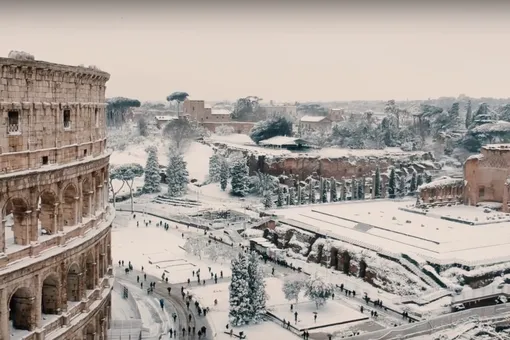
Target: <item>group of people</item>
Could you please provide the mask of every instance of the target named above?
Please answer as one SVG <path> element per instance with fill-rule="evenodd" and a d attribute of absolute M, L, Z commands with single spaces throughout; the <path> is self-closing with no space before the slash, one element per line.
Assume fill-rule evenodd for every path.
<path fill-rule="evenodd" d="M 198 285 L 202 285 L 201 284 L 205 285 L 206 283 L 205 279 L 201 280 L 200 271 L 200 269 L 199 269 L 195 272 L 193 269 L 192 274 L 192 275 L 194 278 L 196 273 L 196 277 Z M 208 267 L 211 279 L 212 281 L 213 279 L 216 285 L 218 281 L 218 277 L 217 273 L 213 273 L 211 267 Z M 189 277 L 187 280 L 188 286 L 191 285 L 191 280 Z M 221 269 L 220 274 L 220 278 L 223 278 L 223 272 Z"/>

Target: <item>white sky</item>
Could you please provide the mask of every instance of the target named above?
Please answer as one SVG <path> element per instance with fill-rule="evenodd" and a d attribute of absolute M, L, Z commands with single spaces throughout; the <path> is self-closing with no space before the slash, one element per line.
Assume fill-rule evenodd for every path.
<path fill-rule="evenodd" d="M 11 49 L 29 51 L 39 60 L 68 64 L 93 64 L 110 73 L 112 78 L 107 84 L 107 96 L 123 96 L 146 100 L 163 100 L 172 91 L 187 91 L 192 98 L 210 100 L 234 99 L 249 95 L 258 95 L 266 100 L 299 101 L 313 100 L 402 99 L 417 99 L 464 94 L 475 96 L 509 97 L 510 11 L 501 4 L 486 2 L 486 9 L 465 5 L 428 8 L 400 8 L 395 5 L 383 7 L 367 3 L 362 7 L 335 7 L 317 0 L 313 8 L 299 4 L 289 7 L 262 2 L 235 8 L 226 3 L 219 3 L 215 10 L 207 5 L 181 6 L 173 3 L 145 2 L 145 7 L 124 6 L 83 1 L 88 8 L 52 3 L 41 9 L 35 1 L 31 6 L 6 4 L 6 0 L 0 6 L 0 56 L 6 56 Z"/>

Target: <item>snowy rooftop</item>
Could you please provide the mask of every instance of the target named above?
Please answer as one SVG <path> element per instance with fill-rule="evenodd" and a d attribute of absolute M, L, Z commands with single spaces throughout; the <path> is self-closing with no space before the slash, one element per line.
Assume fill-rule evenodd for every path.
<path fill-rule="evenodd" d="M 299 138 L 283 136 L 276 136 L 259 142 L 260 145 L 279 145 L 277 146 L 288 145 L 307 144 L 309 143 L 304 140 Z"/>
<path fill-rule="evenodd" d="M 155 116 L 155 119 L 159 121 L 166 121 L 175 120 L 179 118 L 175 116 Z"/>
<path fill-rule="evenodd" d="M 212 108 L 211 113 L 213 115 L 230 115 L 231 113 L 231 111 L 226 109 L 220 109 Z"/>
<path fill-rule="evenodd" d="M 286 156 L 297 157 L 295 156 L 308 157 L 339 158 L 344 157 L 348 158 L 373 157 L 408 157 L 412 155 L 421 155 L 426 152 L 410 152 L 404 151 L 399 148 L 371 149 L 355 149 L 333 148 L 327 148 L 310 150 L 306 152 L 293 152 L 286 149 L 276 149 L 264 148 L 256 145 L 249 136 L 242 134 L 234 134 L 226 136 L 221 136 L 213 134 L 210 138 L 210 141 L 224 144 L 229 147 L 237 148 L 250 151 L 256 154 L 261 154 L 277 156 Z"/>
<path fill-rule="evenodd" d="M 483 124 L 472 129 L 471 131 L 475 133 L 481 133 L 500 132 L 506 132 L 510 131 L 510 122 L 504 121 L 498 121 L 496 122 Z"/>
<path fill-rule="evenodd" d="M 434 189 L 439 188 L 456 185 L 460 185 L 464 183 L 464 180 L 461 178 L 453 178 L 446 176 L 444 176 L 440 178 L 429 183 L 423 184 L 417 189 L 421 190 Z"/>
<path fill-rule="evenodd" d="M 507 144 L 489 144 L 482 146 L 483 149 L 490 150 L 510 150 L 510 143 L 505 143 Z M 510 123 L 508 123 L 509 124 L 510 126 Z"/>
<path fill-rule="evenodd" d="M 494 212 L 485 214 L 483 208 L 463 206 L 446 207 L 442 209 L 432 209 L 425 215 L 412 212 L 412 205 L 410 201 L 399 202 L 391 201 L 357 201 L 273 210 L 273 214 L 279 215 L 280 219 L 310 231 L 317 231 L 337 239 L 377 251 L 393 254 L 414 254 L 443 263 L 458 261 L 469 263 L 484 261 L 490 264 L 493 259 L 501 258 L 509 255 L 508 248 L 510 241 L 510 217 L 505 214 Z M 440 217 L 456 218 L 465 221 L 464 223 L 445 220 Z M 468 225 L 469 219 L 487 223 L 478 225 Z M 486 220 L 490 216 L 494 216 L 494 220 Z"/>
<path fill-rule="evenodd" d="M 326 118 L 328 117 L 324 116 L 313 116 L 305 115 L 307 116 L 303 116 L 300 120 L 302 122 L 320 122 Z"/>

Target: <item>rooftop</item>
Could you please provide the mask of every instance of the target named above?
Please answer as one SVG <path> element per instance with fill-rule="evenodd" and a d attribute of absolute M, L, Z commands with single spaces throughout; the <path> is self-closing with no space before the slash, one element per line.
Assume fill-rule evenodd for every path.
<path fill-rule="evenodd" d="M 220 109 L 212 108 L 211 110 L 211 114 L 214 115 L 230 115 L 231 113 L 231 111 L 226 109 Z"/>
<path fill-rule="evenodd" d="M 440 263 L 490 264 L 507 257 L 510 244 L 510 216 L 497 212 L 488 212 L 483 208 L 464 206 L 455 206 L 429 209 L 427 213 L 420 209 L 415 209 L 412 201 L 370 200 L 372 201 L 358 201 L 316 205 L 274 210 L 271 213 L 278 215 L 281 221 L 289 223 L 309 231 L 321 233 L 333 238 L 384 253 L 413 255 Z M 470 225 L 469 222 L 478 224 Z"/>
<path fill-rule="evenodd" d="M 305 115 L 299 120 L 302 122 L 320 122 L 327 118 L 326 116 L 311 116 Z"/>
<path fill-rule="evenodd" d="M 510 143 L 505 143 L 507 144 L 489 144 L 482 146 L 483 149 L 490 150 L 510 150 Z"/>
<path fill-rule="evenodd" d="M 176 116 L 155 116 L 155 119 L 159 121 L 166 121 L 175 120 L 179 118 Z"/>
<path fill-rule="evenodd" d="M 310 144 L 308 142 L 302 139 L 293 137 L 281 136 L 277 136 L 270 138 L 259 142 L 260 145 L 274 145 L 278 146 L 289 145 Z"/>

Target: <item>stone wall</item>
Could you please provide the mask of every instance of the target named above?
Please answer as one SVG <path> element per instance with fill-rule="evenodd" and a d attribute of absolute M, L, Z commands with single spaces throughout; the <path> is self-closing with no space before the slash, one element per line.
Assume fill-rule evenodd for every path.
<path fill-rule="evenodd" d="M 231 121 L 229 122 L 204 122 L 200 123 L 203 127 L 207 128 L 209 131 L 214 132 L 217 127 L 222 125 L 231 126 L 234 128 L 235 133 L 245 134 L 249 134 L 250 130 L 251 130 L 255 123 L 251 122 L 235 122 Z"/>

